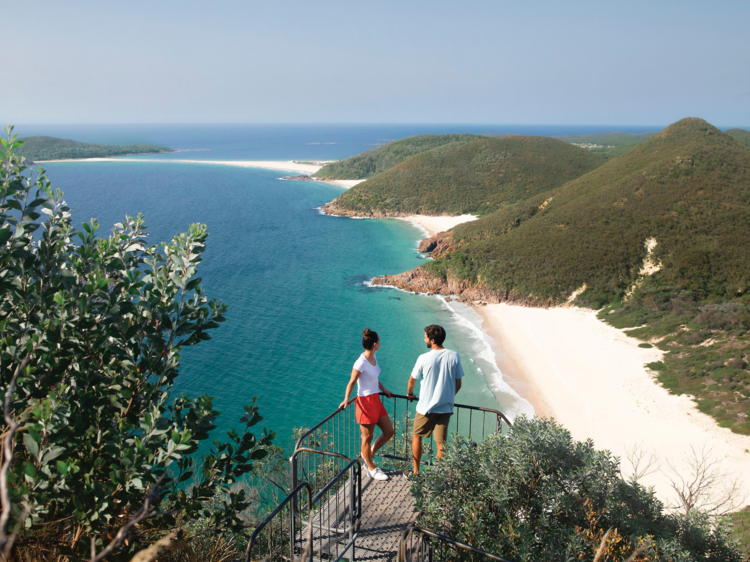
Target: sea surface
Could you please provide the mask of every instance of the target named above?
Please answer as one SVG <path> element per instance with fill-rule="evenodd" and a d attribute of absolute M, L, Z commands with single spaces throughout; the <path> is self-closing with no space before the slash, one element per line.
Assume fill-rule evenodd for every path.
<path fill-rule="evenodd" d="M 372 277 L 409 270 L 425 262 L 416 245 L 426 233 L 410 223 L 396 219 L 362 220 L 322 215 L 318 209 L 344 190 L 325 183 L 282 181 L 278 171 L 207 164 L 168 162 L 61 162 L 44 164 L 53 186 L 62 190 L 71 208 L 74 226 L 96 217 L 102 236 L 127 215 L 144 214 L 153 245 L 167 240 L 193 223 L 206 223 L 210 234 L 199 273 L 207 295 L 228 303 L 227 321 L 211 333 L 214 339 L 183 350 L 181 372 L 175 389 L 189 395 L 210 394 L 220 412 L 219 432 L 238 426 L 243 406 L 257 396 L 264 425 L 278 433 L 278 444 L 287 446 L 294 427 L 309 427 L 333 411 L 343 399 L 352 366 L 361 351 L 361 331 L 366 327 L 379 332 L 382 344 L 378 356 L 384 385 L 394 393 L 405 394 L 408 378 L 417 356 L 427 351 L 422 337 L 425 325 L 443 324 L 448 334 L 445 346 L 460 352 L 466 377 L 457 402 L 500 409 L 510 416 L 534 413 L 530 405 L 513 391 L 496 366 L 489 340 L 480 327 L 481 319 L 469 306 L 368 285 Z M 536 127 L 404 125 L 346 126 L 241 125 L 45 126 L 17 126 L 20 136 L 43 134 L 96 143 L 150 143 L 202 151 L 159 156 L 172 159 L 235 160 L 333 160 L 356 154 L 385 141 L 423 133 L 468 132 L 512 132 L 550 135 L 608 131 L 616 127 Z M 635 133 L 655 128 L 629 128 Z"/>

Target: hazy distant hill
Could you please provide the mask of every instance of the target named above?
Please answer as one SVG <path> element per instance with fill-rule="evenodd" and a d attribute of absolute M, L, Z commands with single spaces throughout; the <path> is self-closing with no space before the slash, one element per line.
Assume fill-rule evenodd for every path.
<path fill-rule="evenodd" d="M 737 140 L 741 144 L 747 147 L 750 147 L 750 131 L 745 130 L 737 128 L 733 128 L 724 132 Z"/>
<path fill-rule="evenodd" d="M 465 134 L 450 134 L 446 135 L 420 135 L 397 140 L 346 159 L 326 165 L 315 176 L 330 179 L 366 179 L 391 168 L 410 157 L 422 152 L 451 143 L 464 142 L 481 138 L 477 135 Z"/>
<path fill-rule="evenodd" d="M 163 153 L 173 152 L 170 148 L 154 145 L 105 145 L 85 143 L 67 139 L 62 139 L 46 136 L 36 136 L 20 139 L 26 143 L 15 152 L 20 156 L 24 156 L 27 160 L 36 161 L 64 159 L 76 159 L 118 156 L 134 154 Z"/>
<path fill-rule="evenodd" d="M 447 144 L 413 156 L 392 168 L 347 191 L 326 207 L 328 212 L 369 216 L 394 216 L 417 213 L 430 215 L 471 213 L 486 214 L 559 186 L 602 165 L 605 160 L 600 156 L 562 141 L 546 137 L 513 136 L 497 139 L 483 139 Z"/>
<path fill-rule="evenodd" d="M 748 369 L 750 330 L 750 151 L 705 121 L 691 117 L 675 123 L 627 153 L 566 184 L 480 219 L 452 229 L 452 253 L 425 264 L 422 268 L 440 278 L 457 278 L 494 291 L 495 296 L 562 303 L 576 290 L 587 286 L 575 302 L 602 309 L 601 317 L 619 327 L 634 327 L 632 334 L 647 340 L 654 338 L 667 353 L 663 362 L 651 365 L 667 389 L 697 396 L 699 408 L 735 431 L 750 435 L 750 373 Z M 651 275 L 640 275 L 645 265 L 651 265 Z"/>

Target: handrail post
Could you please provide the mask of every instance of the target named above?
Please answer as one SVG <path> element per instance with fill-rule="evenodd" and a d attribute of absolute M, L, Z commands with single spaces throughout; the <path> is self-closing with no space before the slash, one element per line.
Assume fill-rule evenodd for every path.
<path fill-rule="evenodd" d="M 352 552 L 350 560 L 354 561 L 356 557 L 355 550 L 354 535 L 355 531 L 354 530 L 356 506 L 355 495 L 354 496 L 355 488 L 354 484 L 355 472 L 354 468 L 356 463 L 351 466 L 350 470 L 349 487 L 350 509 L 349 541 L 351 542 L 352 548 Z"/>
<path fill-rule="evenodd" d="M 295 559 L 295 551 L 294 553 L 296 537 L 296 523 L 295 519 L 297 511 L 297 499 L 295 494 L 291 501 L 290 536 L 290 542 L 291 548 L 290 557 L 291 561 Z M 290 465 L 291 489 L 294 490 L 297 486 L 297 455 L 294 453 L 290 459 Z"/>

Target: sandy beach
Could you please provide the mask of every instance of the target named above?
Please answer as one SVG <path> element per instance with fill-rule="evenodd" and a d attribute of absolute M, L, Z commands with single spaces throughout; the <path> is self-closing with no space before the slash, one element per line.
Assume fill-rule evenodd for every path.
<path fill-rule="evenodd" d="M 321 169 L 323 165 L 313 164 L 305 164 L 293 161 L 225 161 L 151 158 L 145 159 L 99 158 L 89 158 L 85 159 L 51 160 L 35 162 L 41 164 L 51 162 L 146 162 L 179 163 L 208 164 L 270 169 L 291 172 L 296 172 L 306 175 L 313 175 Z M 320 181 L 348 189 L 366 180 L 328 180 L 320 179 Z"/>
<path fill-rule="evenodd" d="M 629 476 L 633 471 L 627 452 L 639 444 L 645 452 L 657 454 L 659 470 L 643 478 L 641 483 L 654 487 L 659 498 L 667 503 L 674 501 L 675 493 L 670 484 L 670 463 L 685 477 L 690 476 L 690 467 L 685 460 L 693 448 L 697 451 L 708 450 L 722 472 L 740 477 L 746 494 L 750 492 L 750 436 L 739 435 L 718 426 L 712 418 L 700 412 L 689 396 L 673 396 L 657 383 L 645 365 L 661 359 L 663 352 L 655 348 L 646 349 L 637 347 L 641 342 L 598 320 L 594 312 L 576 308 L 544 309 L 495 304 L 475 308 L 483 319 L 483 329 L 499 343 L 498 366 L 515 381 L 514 388 L 534 406 L 537 416 L 554 418 L 569 430 L 575 440 L 593 439 L 596 448 L 609 450 L 621 459 L 623 472 Z"/>
<path fill-rule="evenodd" d="M 476 220 L 476 216 L 467 214 L 458 216 L 436 216 L 414 215 L 399 217 L 399 220 L 406 220 L 417 224 L 423 228 L 430 236 L 446 231 L 460 224 L 474 220 Z"/>

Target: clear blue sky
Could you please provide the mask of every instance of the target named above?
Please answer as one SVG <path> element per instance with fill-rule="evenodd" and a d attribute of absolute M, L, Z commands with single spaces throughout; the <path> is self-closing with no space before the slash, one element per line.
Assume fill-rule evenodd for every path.
<path fill-rule="evenodd" d="M 0 120 L 18 123 L 214 123 L 225 122 L 586 124 L 665 125 L 686 116 L 699 116 L 719 126 L 750 126 L 750 3 L 746 1 L 514 1 L 297 1 L 276 0 L 254 1 L 50 1 L 4 2 L 2 9 L 3 59 L 0 92 Z"/>

